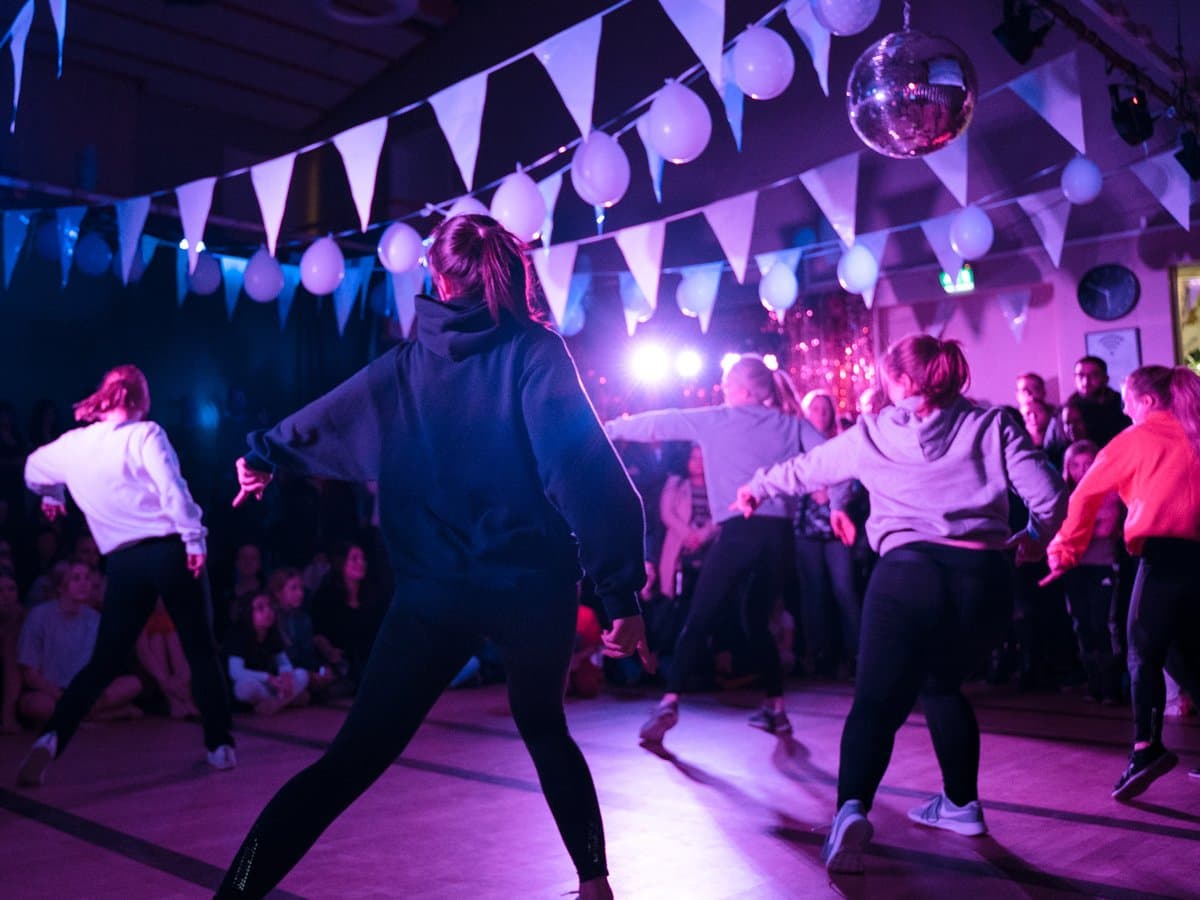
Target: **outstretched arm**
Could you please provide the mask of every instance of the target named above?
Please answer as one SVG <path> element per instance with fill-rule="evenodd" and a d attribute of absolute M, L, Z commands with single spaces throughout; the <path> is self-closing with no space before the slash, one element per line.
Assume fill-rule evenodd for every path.
<path fill-rule="evenodd" d="M 861 439 L 859 428 L 852 428 L 810 451 L 757 471 L 748 483 L 739 488 L 735 506 L 748 516 L 762 500 L 782 495 L 799 496 L 829 485 L 835 485 L 853 478 Z"/>

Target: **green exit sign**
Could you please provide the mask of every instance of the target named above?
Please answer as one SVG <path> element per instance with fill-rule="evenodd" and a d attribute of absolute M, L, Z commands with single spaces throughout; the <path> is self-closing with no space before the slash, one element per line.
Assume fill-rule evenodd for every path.
<path fill-rule="evenodd" d="M 944 291 L 949 294 L 956 294 L 972 292 L 975 288 L 975 277 L 972 267 L 968 264 L 964 264 L 953 278 L 947 271 L 939 271 L 939 281 Z"/>

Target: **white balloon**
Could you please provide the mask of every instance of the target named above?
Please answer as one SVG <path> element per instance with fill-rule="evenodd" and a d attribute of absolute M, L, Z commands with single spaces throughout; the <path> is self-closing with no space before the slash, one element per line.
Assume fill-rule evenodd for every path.
<path fill-rule="evenodd" d="M 508 230 L 524 241 L 531 241 L 539 234 L 546 217 L 546 203 L 536 183 L 524 172 L 516 172 L 505 178 L 494 195 L 491 206 L 491 215 Z"/>
<path fill-rule="evenodd" d="M 794 73 L 795 59 L 787 40 L 768 27 L 753 26 L 746 30 L 736 42 L 733 54 L 733 78 L 743 93 L 754 99 L 771 99 L 782 93 L 790 83 Z"/>
<path fill-rule="evenodd" d="M 220 287 L 222 279 L 221 267 L 217 259 L 210 252 L 204 251 L 199 254 L 195 270 L 189 275 L 189 286 L 191 291 L 198 295 L 209 295 L 213 293 Z"/>
<path fill-rule="evenodd" d="M 857 34 L 865 30 L 876 18 L 880 5 L 880 0 L 810 0 L 814 14 L 819 23 L 836 35 L 845 36 Z"/>
<path fill-rule="evenodd" d="M 276 299 L 284 288 L 284 277 L 281 265 L 265 247 L 259 249 L 249 260 L 245 268 L 243 286 L 246 293 L 254 302 L 266 303 Z"/>
<path fill-rule="evenodd" d="M 459 198 L 451 207 L 445 218 L 452 218 L 456 216 L 473 214 L 491 217 L 491 211 L 479 200 L 472 196 L 468 195 Z"/>
<path fill-rule="evenodd" d="M 1077 205 L 1087 204 L 1096 199 L 1102 189 L 1103 177 L 1098 166 L 1087 157 L 1079 156 L 1070 161 L 1064 169 L 1061 178 L 1061 190 L 1070 203 Z"/>
<path fill-rule="evenodd" d="M 879 263 L 871 252 L 864 246 L 856 244 L 842 254 L 837 267 L 838 283 L 848 292 L 860 294 L 868 290 L 876 284 L 879 273 Z"/>
<path fill-rule="evenodd" d="M 330 295 L 345 277 L 345 260 L 339 246 L 333 238 L 327 236 L 317 240 L 305 250 L 300 263 L 301 281 L 306 290 L 313 295 Z"/>
<path fill-rule="evenodd" d="M 703 279 L 695 276 L 686 276 L 681 279 L 676 289 L 676 299 L 678 307 L 683 314 L 690 317 L 697 317 L 710 311 L 715 303 L 715 296 L 708 288 Z"/>
<path fill-rule="evenodd" d="M 398 273 L 410 271 L 418 264 L 423 250 L 422 239 L 417 231 L 404 222 L 394 222 L 383 232 L 378 245 L 377 252 L 382 265 L 389 272 Z"/>
<path fill-rule="evenodd" d="M 627 156 L 617 140 L 602 131 L 593 131 L 576 149 L 570 171 L 572 184 L 579 197 L 592 206 L 611 207 L 624 196 L 630 182 L 630 166 Z"/>
<path fill-rule="evenodd" d="M 956 214 L 951 222 L 949 235 L 951 247 L 955 253 L 967 260 L 974 260 L 986 255 L 992 245 L 994 238 L 994 227 L 986 212 L 975 205 L 966 207 Z"/>
<path fill-rule="evenodd" d="M 75 248 L 74 261 L 77 268 L 82 272 L 90 276 L 98 276 L 106 273 L 113 260 L 113 252 L 105 239 L 98 233 L 93 231 L 86 234 L 78 240 Z"/>
<path fill-rule="evenodd" d="M 799 286 L 795 273 L 787 265 L 777 262 L 768 271 L 759 284 L 759 293 L 762 304 L 769 310 L 782 314 L 795 303 L 798 296 Z"/>
<path fill-rule="evenodd" d="M 703 152 L 711 136 L 712 120 L 707 106 L 698 94 L 681 84 L 672 81 L 662 89 L 651 104 L 648 114 L 648 139 L 652 147 L 666 160 L 678 164 L 692 161 Z"/>

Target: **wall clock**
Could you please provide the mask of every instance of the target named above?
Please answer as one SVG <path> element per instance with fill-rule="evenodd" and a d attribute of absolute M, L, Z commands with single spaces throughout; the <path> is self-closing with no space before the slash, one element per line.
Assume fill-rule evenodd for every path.
<path fill-rule="evenodd" d="M 1140 295 L 1140 285 L 1135 273 L 1125 266 L 1114 264 L 1106 264 L 1091 269 L 1080 280 L 1077 291 L 1079 306 L 1089 316 L 1097 320 L 1109 321 L 1121 318 L 1130 312 L 1136 304 Z"/>

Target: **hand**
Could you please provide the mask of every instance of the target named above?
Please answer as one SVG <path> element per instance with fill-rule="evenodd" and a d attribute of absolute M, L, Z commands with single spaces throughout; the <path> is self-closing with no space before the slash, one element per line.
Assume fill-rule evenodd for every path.
<path fill-rule="evenodd" d="M 749 518 L 759 505 L 759 499 L 750 488 L 747 484 L 738 488 L 736 498 L 733 504 L 730 505 L 730 509 L 734 511 L 740 511 L 745 518 Z"/>
<path fill-rule="evenodd" d="M 637 653 L 646 671 L 652 674 L 657 671 L 657 658 L 650 652 L 646 642 L 645 625 L 641 615 L 635 615 L 614 620 L 612 628 L 602 633 L 603 655 L 616 658 L 629 656 Z"/>
<path fill-rule="evenodd" d="M 857 528 L 851 517 L 843 510 L 831 510 L 830 517 L 830 522 L 834 535 L 847 547 L 853 546 L 857 537 Z"/>
<path fill-rule="evenodd" d="M 290 696 L 294 690 L 294 680 L 292 672 L 283 672 L 272 679 L 272 684 L 282 696 Z"/>
<path fill-rule="evenodd" d="M 265 489 L 273 478 L 272 474 L 250 468 L 246 463 L 244 458 L 239 458 L 235 464 L 239 486 L 239 492 L 233 501 L 233 507 L 238 507 L 251 498 L 261 500 Z"/>
<path fill-rule="evenodd" d="M 830 496 L 828 490 L 824 489 L 818 489 L 810 493 L 809 496 L 811 500 L 814 504 L 823 506 L 829 504 L 830 500 Z"/>
<path fill-rule="evenodd" d="M 1038 587 L 1045 587 L 1057 580 L 1071 567 L 1067 565 L 1065 559 L 1058 554 L 1051 551 L 1047 553 L 1047 559 L 1050 571 L 1048 575 L 1042 578 L 1038 583 Z"/>
<path fill-rule="evenodd" d="M 44 497 L 41 503 L 41 510 L 43 515 L 47 521 L 53 522 L 60 518 L 65 517 L 67 513 L 66 507 L 62 504 L 52 498 Z"/>
<path fill-rule="evenodd" d="M 1027 565 L 1039 561 L 1045 554 L 1045 548 L 1031 537 L 1026 531 L 1020 531 L 1012 536 L 1006 544 L 1004 549 L 1016 551 L 1015 565 Z"/>
<path fill-rule="evenodd" d="M 187 567 L 193 578 L 198 579 L 202 576 L 204 570 L 206 559 L 206 554 L 189 554 L 187 556 Z"/>

